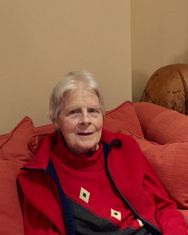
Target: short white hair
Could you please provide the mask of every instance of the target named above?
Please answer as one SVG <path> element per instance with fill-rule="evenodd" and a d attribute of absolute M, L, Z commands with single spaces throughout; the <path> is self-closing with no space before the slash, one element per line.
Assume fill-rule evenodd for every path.
<path fill-rule="evenodd" d="M 52 91 L 50 98 L 49 111 L 49 116 L 52 122 L 54 123 L 58 123 L 59 116 L 63 108 L 63 101 L 65 92 L 71 91 L 75 89 L 77 89 L 81 86 L 82 86 L 86 89 L 93 90 L 96 94 L 99 100 L 101 110 L 104 116 L 104 107 L 103 98 L 98 84 L 96 80 L 91 73 L 90 73 L 86 71 L 77 71 L 75 72 L 71 72 L 67 74 L 65 74 L 64 79 L 63 79 L 57 83 L 57 84 Z"/>

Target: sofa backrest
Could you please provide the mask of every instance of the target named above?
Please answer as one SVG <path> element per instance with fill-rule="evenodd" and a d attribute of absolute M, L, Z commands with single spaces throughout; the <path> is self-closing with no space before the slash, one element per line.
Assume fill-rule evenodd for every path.
<path fill-rule="evenodd" d="M 144 102 L 138 102 L 133 104 L 136 113 L 141 125 L 145 138 L 160 144 L 170 143 L 183 142 L 188 142 L 188 116 L 173 110 L 171 110 L 155 104 Z"/>
<path fill-rule="evenodd" d="M 166 128 L 160 120 L 164 121 L 164 117 L 168 117 L 172 122 L 176 119 L 170 116 L 173 115 L 177 115 L 176 123 L 180 123 L 180 131 L 177 131 L 176 136 L 178 140 L 188 140 L 188 125 L 184 128 L 185 122 L 181 125 L 180 119 L 182 116 L 170 112 L 166 109 L 156 105 L 145 103 L 138 103 L 124 102 L 119 106 L 107 112 L 104 121 L 104 126 L 105 128 L 114 132 L 120 132 L 132 135 L 138 143 L 148 159 L 151 163 L 167 189 L 177 203 L 178 203 L 179 209 L 182 209 L 187 216 L 186 212 L 188 209 L 188 175 L 187 171 L 188 167 L 188 145 L 181 141 L 182 146 L 178 143 L 163 145 L 151 142 L 145 139 L 145 137 L 156 139 L 159 137 L 165 141 L 169 139 L 170 132 L 166 136 L 167 128 L 165 132 L 159 131 L 156 125 L 160 125 Z M 20 168 L 33 157 L 44 137 L 55 131 L 56 127 L 52 124 L 48 124 L 43 126 L 35 127 L 31 118 L 27 117 L 24 117 L 9 134 L 0 136 L 0 221 L 0 234 L 13 235 L 23 235 L 24 232 L 21 209 L 19 203 L 18 194 L 16 184 L 16 178 Z M 175 133 L 173 129 L 172 134 L 174 140 L 175 138 Z M 177 166 L 179 170 L 174 171 Z M 156 138 L 156 133 L 160 133 L 160 135 L 158 134 Z M 187 121 L 187 117 L 184 117 Z"/>

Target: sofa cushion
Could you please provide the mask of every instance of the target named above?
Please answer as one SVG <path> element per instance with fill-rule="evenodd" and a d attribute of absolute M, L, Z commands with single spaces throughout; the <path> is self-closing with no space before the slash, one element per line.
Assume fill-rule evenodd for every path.
<path fill-rule="evenodd" d="M 49 123 L 51 124 L 48 124 L 36 127 L 35 130 L 35 136 L 37 141 L 37 145 L 34 146 L 32 150 L 33 153 L 35 154 L 40 147 L 41 144 L 44 138 L 49 135 L 55 131 L 57 127 L 53 124 Z"/>
<path fill-rule="evenodd" d="M 146 136 L 147 138 L 148 139 L 161 144 L 169 143 L 182 142 L 188 142 L 188 116 L 182 114 L 172 110 L 167 110 L 164 112 L 162 112 L 153 119 L 150 124 L 148 128 Z"/>
<path fill-rule="evenodd" d="M 20 163 L 11 161 L 9 160 L 1 160 L 0 158 L 0 176 L 1 180 L 0 187 L 0 234 L 13 235 L 24 235 L 23 221 L 22 216 L 21 210 L 19 202 L 17 189 L 16 186 L 16 178 L 21 165 Z"/>
<path fill-rule="evenodd" d="M 187 226 L 188 229 L 188 210 L 178 210 L 183 214 L 185 221 L 185 222 Z"/>
<path fill-rule="evenodd" d="M 167 110 L 167 109 L 163 107 L 156 104 L 151 103 L 147 102 L 136 102 L 132 104 L 134 105 L 133 106 L 138 118 L 142 128 L 142 130 L 145 136 L 146 136 L 147 130 L 152 120 L 156 117 L 161 113 Z"/>
<path fill-rule="evenodd" d="M 165 187 L 171 196 L 177 203 L 178 209 L 188 209 L 188 169 L 188 143 L 176 143 L 160 145 L 146 140 L 138 136 L 130 134 L 136 140 L 146 157 L 149 161 Z"/>
<path fill-rule="evenodd" d="M 20 235 L 24 234 L 21 210 L 19 203 L 18 194 L 16 186 L 16 178 L 20 168 L 22 167 L 25 162 L 32 158 L 33 154 L 31 150 L 34 145 L 36 144 L 35 131 L 32 121 L 29 117 L 25 117 L 3 140 L 0 144 L 0 177 L 1 181 L 0 186 L 0 234 L 13 235 Z"/>
<path fill-rule="evenodd" d="M 118 107 L 107 112 L 106 113 L 104 120 L 104 128 L 105 128 L 113 132 L 119 132 L 123 130 L 127 130 L 135 134 L 143 137 L 143 134 L 141 126 L 138 118 L 131 102 L 128 101 L 123 103 L 119 106 Z"/>
<path fill-rule="evenodd" d="M 8 134 L 3 134 L 5 135 L 0 135 L 0 147 L 1 145 L 5 140 L 8 136 Z"/>
<path fill-rule="evenodd" d="M 0 146 L 0 159 L 9 160 L 20 162 L 25 162 L 32 158 L 33 155 L 31 149 L 32 151 L 33 146 L 37 145 L 37 139 L 34 134 L 35 134 L 35 129 L 33 125 L 32 120 L 28 117 L 24 117 L 20 122 L 4 139 L 1 143 Z"/>

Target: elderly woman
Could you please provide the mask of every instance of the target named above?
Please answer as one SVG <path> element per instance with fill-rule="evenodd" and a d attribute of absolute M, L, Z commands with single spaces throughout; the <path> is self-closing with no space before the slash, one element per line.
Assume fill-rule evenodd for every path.
<path fill-rule="evenodd" d="M 186 228 L 183 218 L 176 208 L 175 204 L 169 197 L 150 167 L 135 141 L 129 136 L 111 133 L 103 129 L 104 108 L 100 91 L 96 81 L 89 72 L 77 72 L 66 75 L 64 79 L 57 84 L 52 93 L 50 103 L 50 118 L 57 126 L 57 131 L 45 139 L 35 157 L 23 170 L 18 179 L 22 193 L 21 198 L 26 235 L 93 235 L 97 234 L 112 235 L 130 235 L 134 234 L 141 235 L 187 235 Z"/>

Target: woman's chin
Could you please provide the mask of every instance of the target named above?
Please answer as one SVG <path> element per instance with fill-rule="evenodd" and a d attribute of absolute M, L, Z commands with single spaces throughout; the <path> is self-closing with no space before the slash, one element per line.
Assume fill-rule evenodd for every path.
<path fill-rule="evenodd" d="M 97 145 L 99 144 L 96 144 L 92 145 L 94 144 L 90 145 L 92 144 L 88 145 L 80 146 L 81 147 L 77 149 L 80 154 L 85 154 L 89 152 L 93 152 L 97 150 L 99 146 Z"/>

